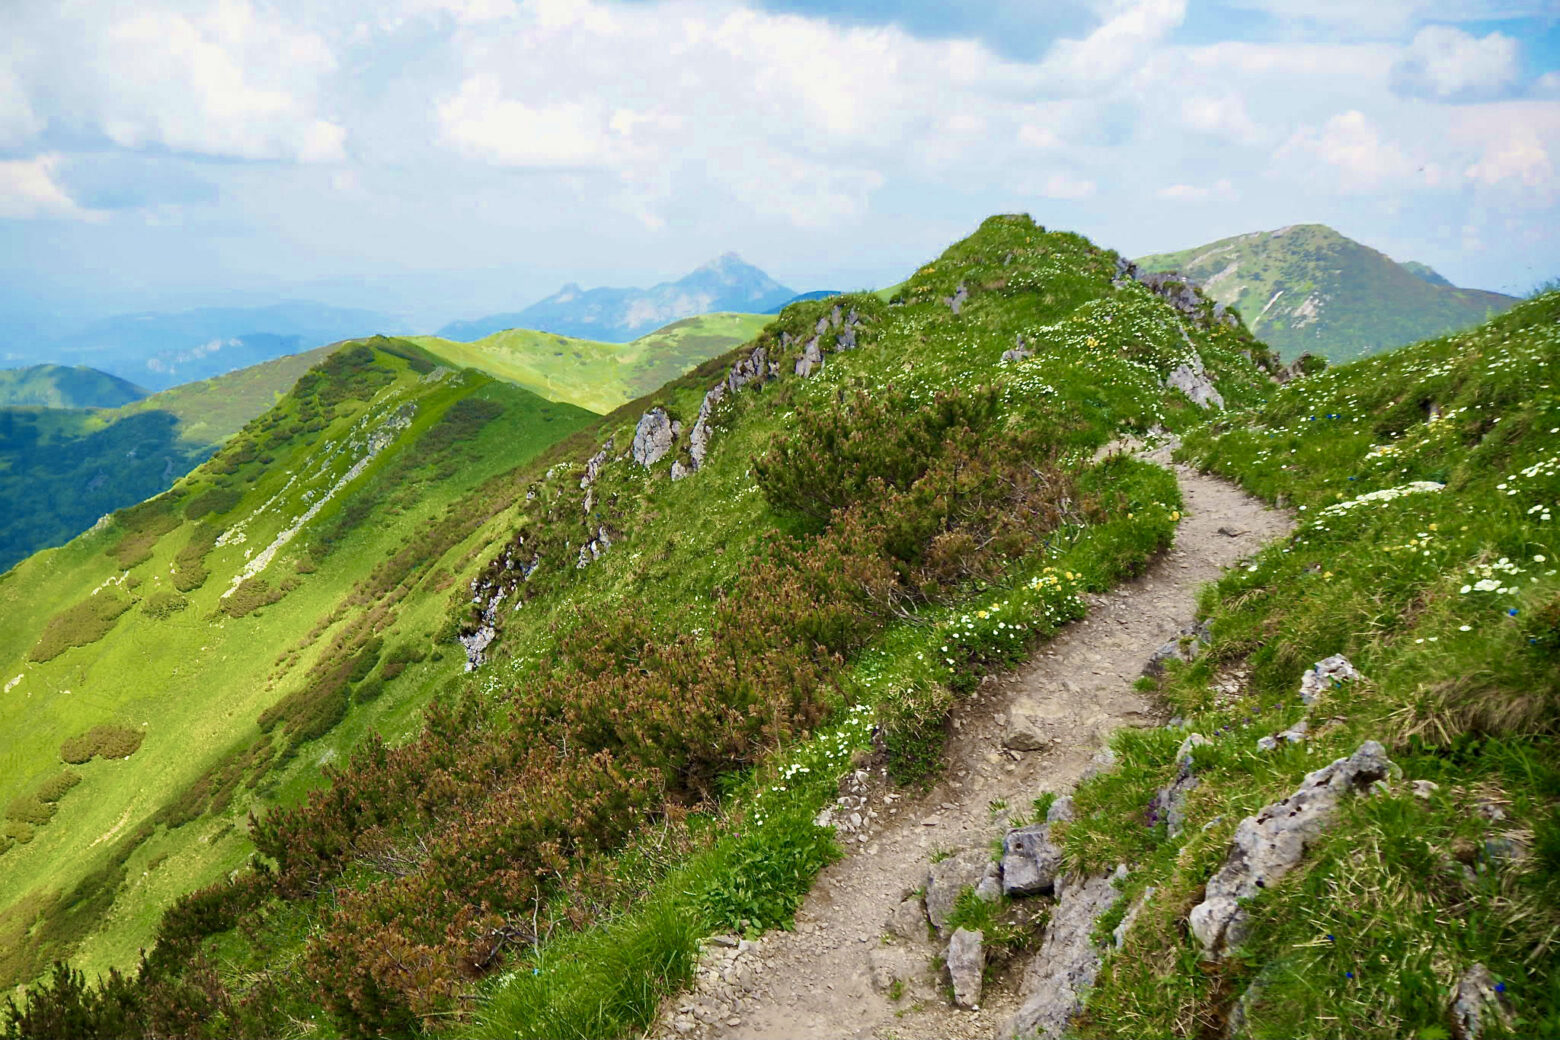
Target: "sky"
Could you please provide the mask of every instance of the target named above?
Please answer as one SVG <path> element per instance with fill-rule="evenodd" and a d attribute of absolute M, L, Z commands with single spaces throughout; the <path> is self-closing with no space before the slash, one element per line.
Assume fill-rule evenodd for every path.
<path fill-rule="evenodd" d="M 0 331 L 44 331 L 110 313 L 304 298 L 389 312 L 415 328 L 522 307 L 563 285 L 647 285 L 673 278 L 730 249 L 797 290 L 891 285 L 995 212 L 1023 212 L 1133 257 L 1294 223 L 1323 222 L 1398 259 L 1427 261 L 1456 283 L 1520 294 L 1560 274 L 1560 0 L 836 0 L 215 0 L 17 0 L 0 4 Z"/>

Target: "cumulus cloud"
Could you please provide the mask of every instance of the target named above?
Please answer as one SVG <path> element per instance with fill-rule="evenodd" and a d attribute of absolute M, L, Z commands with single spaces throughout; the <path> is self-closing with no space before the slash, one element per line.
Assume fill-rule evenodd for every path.
<path fill-rule="evenodd" d="M 44 123 L 32 107 L 14 71 L 5 64 L 0 64 L 0 148 L 11 148 L 20 146 L 42 130 Z"/>
<path fill-rule="evenodd" d="M 1230 93 L 1217 96 L 1200 95 L 1187 98 L 1181 104 L 1181 115 L 1184 125 L 1199 132 L 1244 142 L 1256 141 L 1262 135 L 1247 111 L 1244 101 L 1239 95 Z"/>
<path fill-rule="evenodd" d="M 1146 55 L 1185 19 L 1187 0 L 1116 0 L 1111 13 L 1104 23 L 1082 39 L 1058 41 L 1045 56 L 1042 67 L 1047 82 L 1056 90 L 1085 90 L 1123 75 L 1139 65 Z"/>
<path fill-rule="evenodd" d="M 1343 193 L 1373 191 L 1390 186 L 1399 186 L 1416 173 L 1416 164 L 1397 143 L 1383 139 L 1374 124 L 1359 110 L 1350 110 L 1333 116 L 1319 129 L 1308 126 L 1297 131 L 1276 153 L 1275 158 L 1281 165 L 1306 164 L 1331 180 L 1331 186 Z"/>
<path fill-rule="evenodd" d="M 1220 178 L 1210 186 L 1201 186 L 1182 183 L 1166 186 L 1156 191 L 1156 197 L 1170 201 L 1193 202 L 1207 201 L 1211 199 L 1228 200 L 1236 198 L 1237 194 L 1231 181 L 1227 178 Z"/>
<path fill-rule="evenodd" d="M 1466 169 L 1465 174 L 1468 179 L 1489 186 L 1508 184 L 1525 188 L 1539 189 L 1552 196 L 1556 189 L 1555 170 L 1548 152 L 1535 134 L 1524 130 L 1485 151 L 1481 158 Z"/>
<path fill-rule="evenodd" d="M 1451 26 L 1437 25 L 1424 27 L 1414 37 L 1401 60 L 1393 67 L 1392 80 L 1394 88 L 1404 94 L 1450 101 L 1466 101 L 1498 96 L 1516 84 L 1519 72 L 1519 52 L 1516 40 L 1497 31 L 1480 38 Z"/>
<path fill-rule="evenodd" d="M 547 0 L 531 5 L 513 22 L 456 35 L 463 73 L 458 87 L 436 100 L 437 140 L 467 158 L 510 167 L 538 170 L 593 170 L 618 182 L 610 197 L 652 226 L 680 198 L 712 189 L 756 212 L 802 226 L 858 216 L 892 174 L 969 178 L 976 185 L 1013 173 L 998 154 L 1061 144 L 1031 98 L 1039 80 L 1034 67 L 1005 61 L 971 40 L 920 40 L 892 26 L 838 26 L 829 22 L 720 4 L 671 0 L 655 5 L 609 5 L 586 0 Z"/>
<path fill-rule="evenodd" d="M 194 12 L 169 2 L 111 6 L 96 11 L 85 5 L 48 5 L 29 10 L 28 35 L 45 43 L 14 71 L 15 87 L 0 94 L 19 98 L 42 118 L 75 131 L 99 134 L 116 145 L 132 149 L 160 148 L 178 152 L 243 159 L 281 159 L 308 163 L 335 161 L 344 157 L 345 128 L 319 111 L 324 79 L 336 70 L 335 56 L 321 35 L 295 25 L 274 10 L 257 8 L 246 0 L 223 0 Z M 55 51 L 71 53 L 73 59 L 63 63 Z"/>
<path fill-rule="evenodd" d="M 0 161 L 0 219 L 10 220 L 55 219 L 97 219 L 97 214 L 80 206 L 70 197 L 59 183 L 58 174 L 63 161 L 60 155 L 50 153 L 28 159 Z"/>
<path fill-rule="evenodd" d="M 1091 179 L 1074 176 L 1068 173 L 1058 172 L 1045 177 L 1044 180 L 1031 187 L 1031 193 L 1047 198 L 1059 200 L 1079 200 L 1089 198 L 1097 193 L 1097 183 Z"/>

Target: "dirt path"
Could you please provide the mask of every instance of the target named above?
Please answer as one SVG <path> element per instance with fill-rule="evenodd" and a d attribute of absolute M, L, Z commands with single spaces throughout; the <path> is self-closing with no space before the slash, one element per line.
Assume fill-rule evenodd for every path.
<path fill-rule="evenodd" d="M 979 1011 L 954 1011 L 940 992 L 935 960 L 940 945 L 921 938 L 884 945 L 885 923 L 905 895 L 923 885 L 932 855 L 986 844 L 1003 831 L 1002 803 L 1022 809 L 1043 791 L 1070 791 L 1113 729 L 1159 723 L 1155 707 L 1132 687 L 1152 653 L 1193 621 L 1197 591 L 1225 568 L 1289 529 L 1288 519 L 1222 481 L 1176 466 L 1187 508 L 1173 548 L 1138 579 L 1091 599 L 1089 618 L 1070 626 L 1013 673 L 988 679 L 956 708 L 943 781 L 925 795 L 895 798 L 879 775 L 869 779 L 871 809 L 866 831 L 847 839 L 850 855 L 823 871 L 798 914 L 795 932 L 771 932 L 755 943 L 708 947 L 695 988 L 669 1003 L 656 1030 L 661 1036 L 711 1038 L 971 1037 L 994 1035 L 1018 1009 L 1018 965 L 990 986 Z M 1004 723 L 1015 709 L 1034 720 L 1052 744 L 1042 751 L 1018 753 L 1003 749 Z M 893 989 L 884 987 L 886 965 L 907 982 Z"/>

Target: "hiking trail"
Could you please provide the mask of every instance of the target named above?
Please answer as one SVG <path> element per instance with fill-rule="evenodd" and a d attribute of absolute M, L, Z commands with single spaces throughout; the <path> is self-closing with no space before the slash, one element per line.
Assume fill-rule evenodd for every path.
<path fill-rule="evenodd" d="M 1062 629 L 1013 672 L 988 677 L 953 709 L 944 770 L 930 791 L 893 790 L 876 766 L 868 782 L 871 815 L 862 831 L 840 838 L 847 856 L 821 872 L 796 916 L 795 931 L 771 931 L 752 943 L 728 938 L 708 944 L 695 986 L 668 999 L 652 1035 L 704 1039 L 744 1037 L 768 1040 L 858 1037 L 941 1038 L 992 1036 L 1004 1028 L 1021 1003 L 1022 956 L 989 984 L 978 1011 L 957 1010 L 948 1003 L 939 979 L 941 940 L 896 940 L 890 955 L 882 953 L 885 924 L 904 896 L 923 885 L 932 856 L 988 844 L 1004 831 L 1001 803 L 1021 811 L 1043 792 L 1069 793 L 1116 728 L 1163 724 L 1162 711 L 1133 685 L 1155 651 L 1193 622 L 1199 588 L 1290 529 L 1291 520 L 1225 481 L 1175 465 L 1185 504 L 1174 544 L 1138 577 L 1102 594 L 1086 595 L 1089 616 Z M 1051 743 L 1040 751 L 1016 752 L 1003 747 L 1006 718 L 1018 708 Z M 887 956 L 898 957 L 905 981 L 896 995 L 873 983 L 874 966 Z M 1166 448 L 1149 457 L 1168 465 Z"/>

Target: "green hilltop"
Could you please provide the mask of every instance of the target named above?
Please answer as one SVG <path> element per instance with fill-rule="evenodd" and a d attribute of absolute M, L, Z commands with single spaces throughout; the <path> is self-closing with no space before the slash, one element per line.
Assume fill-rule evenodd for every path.
<path fill-rule="evenodd" d="M 111 374 L 84 366 L 69 367 L 53 364 L 43 364 L 15 369 L 0 369 L 0 407 L 19 406 L 90 409 L 95 408 L 113 408 L 145 397 L 149 392 Z"/>
<path fill-rule="evenodd" d="M 909 801 L 939 774 L 955 708 L 972 710 L 987 677 L 1016 664 L 1171 547 L 1184 506 L 1173 470 L 1104 446 L 1181 436 L 1180 458 L 1294 510 L 1300 526 L 1203 592 L 1200 630 L 1151 685 L 1172 723 L 1122 730 L 1049 832 L 1074 879 L 1118 877 L 1084 937 L 1102 964 L 1072 1029 L 1080 1035 L 1449 1036 L 1451 992 L 1477 963 L 1491 978 L 1487 1035 L 1552 1035 L 1560 1021 L 1553 940 L 1560 903 L 1560 605 L 1552 515 L 1560 506 L 1558 293 L 1531 299 L 1478 328 L 1277 385 L 1277 358 L 1204 296 L 1124 276 L 1125 261 L 1082 238 L 997 216 L 892 289 L 791 304 L 749 342 L 600 417 L 541 397 L 399 339 L 348 344 L 172 490 L 0 578 L 1 727 L 8 839 L 0 863 L 0 973 L 29 992 L 0 1017 L 5 1035 L 222 1036 L 329 1035 L 640 1036 L 693 976 L 704 936 L 787 928 L 819 869 L 843 853 L 817 816 L 861 764 L 884 769 Z M 1399 770 L 1341 806 L 1295 868 L 1246 901 L 1244 946 L 1211 958 L 1187 926 L 1244 820 L 1371 740 Z M 982 905 L 966 892 L 954 911 L 1014 957 L 1028 956 L 1060 915 L 1049 896 Z M 1308 702 L 1296 694 L 1304 676 L 1335 653 L 1359 666 Z M 1172 832 L 1152 807 L 1178 786 L 1185 825 Z M 1265 748 L 1257 739 L 1302 720 L 1309 735 Z"/>
<path fill-rule="evenodd" d="M 338 657 L 373 645 L 414 673 L 433 648 L 453 579 L 432 565 L 490 516 L 503 492 L 491 482 L 590 420 L 590 414 L 468 370 L 452 370 L 410 343 L 380 340 L 337 349 L 304 373 L 286 397 L 173 487 L 61 547 L 34 555 L 0 579 L 0 661 L 4 661 L 0 802 L 7 804 L 0 889 L 0 967 L 11 984 L 41 967 L 31 956 L 72 951 L 88 966 L 126 965 L 153 938 L 162 905 L 246 861 L 249 845 L 232 813 L 209 813 L 213 803 L 287 800 L 317 780 L 320 765 L 372 727 L 391 734 L 405 727 L 426 694 L 374 700 L 359 682 L 352 721 L 334 729 L 348 707 L 347 675 L 333 672 Z M 318 740 L 300 757 L 304 736 L 263 733 L 259 720 L 288 696 L 309 698 Z M 104 732 L 130 752 L 87 759 L 61 749 Z M 31 795 L 70 774 L 81 778 L 53 811 Z M 397 603 L 414 585 L 422 594 L 413 607 Z M 265 781 L 234 791 L 243 778 Z"/>
<path fill-rule="evenodd" d="M 50 406 L 0 406 L 0 496 L 9 506 L 0 521 L 0 571 L 35 551 L 65 542 L 107 514 L 162 492 L 253 418 L 267 409 L 310 367 L 327 356 L 332 348 L 321 348 L 145 396 L 138 392 L 116 407 Z M 78 370 L 39 366 L 72 374 Z"/>
<path fill-rule="evenodd" d="M 1454 287 L 1428 266 L 1412 262 L 1402 264 L 1323 225 L 1309 224 L 1235 236 L 1182 251 L 1141 257 L 1135 261 L 1144 272 L 1180 272 L 1195 280 L 1212 299 L 1237 310 L 1250 329 L 1288 361 L 1309 352 L 1336 361 L 1349 360 L 1475 325 L 1515 304 L 1516 299 L 1499 293 Z"/>
<path fill-rule="evenodd" d="M 507 329 L 468 343 L 431 336 L 412 336 L 409 340 L 456 365 L 473 367 L 552 399 L 569 402 L 602 414 L 662 386 L 695 366 L 752 338 L 770 319 L 759 314 L 713 313 L 680 320 L 627 343 L 592 341 L 525 329 Z"/>

